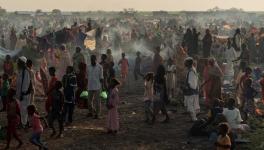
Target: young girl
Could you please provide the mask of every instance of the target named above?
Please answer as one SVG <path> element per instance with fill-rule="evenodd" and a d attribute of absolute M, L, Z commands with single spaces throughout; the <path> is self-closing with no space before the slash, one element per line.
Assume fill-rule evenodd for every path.
<path fill-rule="evenodd" d="M 128 72 L 129 64 L 127 58 L 125 58 L 125 53 L 122 53 L 122 58 L 119 62 L 118 64 L 121 66 L 121 73 L 122 83 L 124 84 L 126 81 L 127 75 L 128 77 Z"/>
<path fill-rule="evenodd" d="M 145 81 L 144 85 L 145 87 L 144 100 L 145 104 L 144 105 L 145 109 L 146 123 L 150 123 L 149 122 L 153 115 L 153 111 L 152 110 L 151 105 L 153 101 L 153 97 L 154 93 L 153 95 L 154 92 L 153 91 L 154 86 L 153 88 L 154 80 L 154 74 L 152 73 L 146 73 L 148 74 L 144 77 Z"/>
<path fill-rule="evenodd" d="M 31 118 L 31 123 L 33 130 L 32 136 L 30 140 L 31 143 L 39 147 L 39 149 L 42 149 L 47 150 L 46 146 L 42 143 L 40 137 L 41 139 L 41 135 L 43 132 L 43 127 L 40 120 L 40 116 L 37 114 L 36 107 L 33 105 L 29 105 L 27 108 L 28 114 Z"/>
<path fill-rule="evenodd" d="M 15 136 L 14 137 L 19 143 L 17 147 L 17 149 L 21 147 L 23 143 L 22 142 L 18 135 L 16 130 L 18 126 L 20 121 L 20 116 L 19 118 L 20 111 L 18 103 L 16 99 L 15 100 L 16 91 L 14 89 L 10 89 L 8 92 L 7 97 L 8 101 L 7 106 L 7 118 L 8 122 L 7 129 L 7 142 L 6 149 L 9 149 L 10 144 L 11 140 L 11 136 Z"/>
<path fill-rule="evenodd" d="M 252 78 L 251 80 L 250 78 L 246 80 L 245 83 L 245 94 L 244 92 L 245 100 L 244 111 L 246 115 L 246 118 L 245 119 L 249 118 L 248 117 L 248 115 L 255 115 L 255 107 L 254 98 L 257 94 L 257 92 L 252 86 L 252 81 L 253 83 Z"/>
<path fill-rule="evenodd" d="M 110 90 L 109 99 L 107 103 L 108 112 L 107 121 L 107 129 L 109 134 L 116 134 L 119 129 L 119 121 L 118 106 L 120 101 L 118 93 L 118 87 L 120 84 L 120 82 L 116 79 L 112 79 L 110 85 Z"/>
<path fill-rule="evenodd" d="M 219 129 L 220 135 L 219 134 L 216 144 L 215 142 L 216 150 L 230 150 L 231 148 L 231 141 L 229 135 L 228 137 L 229 128 L 227 124 L 225 123 L 223 123 L 219 125 Z"/>

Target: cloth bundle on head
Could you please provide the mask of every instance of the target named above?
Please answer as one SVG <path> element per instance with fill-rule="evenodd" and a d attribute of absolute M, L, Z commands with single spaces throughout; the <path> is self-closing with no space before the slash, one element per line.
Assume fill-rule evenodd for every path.
<path fill-rule="evenodd" d="M 22 62 L 26 63 L 27 62 L 27 58 L 25 56 L 21 56 L 20 58 L 19 56 L 19 60 Z"/>

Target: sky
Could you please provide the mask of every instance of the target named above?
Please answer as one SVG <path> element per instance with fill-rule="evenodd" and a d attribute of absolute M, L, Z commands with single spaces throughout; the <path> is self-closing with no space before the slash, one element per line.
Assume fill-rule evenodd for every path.
<path fill-rule="evenodd" d="M 184 10 L 195 11 L 206 10 L 217 6 L 224 9 L 227 9 L 232 7 L 241 8 L 248 11 L 264 11 L 264 0 L 0 0 L 0 6 L 10 11 L 15 11 L 19 10 L 28 11 L 33 11 L 37 9 L 41 9 L 45 11 L 49 11 L 53 9 L 60 9 L 64 11 L 85 11 L 96 10 L 115 11 L 119 11 L 124 9 L 122 8 L 133 8 L 137 10 L 150 11 L 157 10 L 179 11 Z"/>

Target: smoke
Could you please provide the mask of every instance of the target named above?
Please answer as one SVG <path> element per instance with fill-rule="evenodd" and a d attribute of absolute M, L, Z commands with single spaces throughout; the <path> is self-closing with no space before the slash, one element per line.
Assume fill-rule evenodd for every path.
<path fill-rule="evenodd" d="M 2 47 L 0 47 L 0 58 L 1 60 L 5 59 L 6 55 L 11 55 L 9 56 L 14 57 L 22 51 L 22 49 L 10 50 L 8 50 Z"/>

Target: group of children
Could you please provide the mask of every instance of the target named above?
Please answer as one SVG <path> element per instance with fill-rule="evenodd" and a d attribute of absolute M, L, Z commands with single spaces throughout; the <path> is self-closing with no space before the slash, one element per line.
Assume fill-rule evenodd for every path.
<path fill-rule="evenodd" d="M 12 135 L 19 143 L 16 148 L 19 149 L 23 144 L 23 143 L 19 136 L 17 132 L 17 129 L 20 123 L 20 109 L 18 100 L 16 98 L 16 91 L 12 88 L 8 90 L 7 99 L 6 111 L 7 113 L 7 144 L 5 149 L 9 149 Z M 39 147 L 39 149 L 43 149 L 45 150 L 47 149 L 46 145 L 41 142 L 41 135 L 43 132 L 43 127 L 41 123 L 41 117 L 39 116 L 35 106 L 33 105 L 29 105 L 27 108 L 28 116 L 29 114 L 30 119 L 29 123 L 32 128 L 32 132 L 30 140 L 31 143 Z"/>

